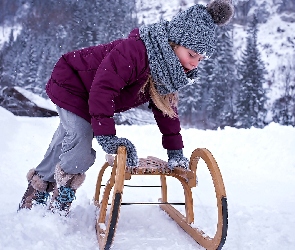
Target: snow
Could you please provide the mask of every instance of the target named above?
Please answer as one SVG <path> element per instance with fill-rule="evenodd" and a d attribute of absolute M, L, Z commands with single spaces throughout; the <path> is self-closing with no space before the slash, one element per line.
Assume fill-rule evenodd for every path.
<path fill-rule="evenodd" d="M 295 157 L 294 153 L 295 141 L 295 128 L 272 123 L 263 129 L 238 129 L 227 127 L 223 130 L 211 131 L 192 129 L 183 129 L 182 133 L 185 146 L 184 153 L 188 158 L 195 148 L 208 148 L 216 158 L 223 177 L 228 200 L 229 226 L 227 239 L 223 249 L 255 250 L 266 249 L 270 250 L 285 249 L 294 249 L 295 241 L 294 229 L 295 221 Z M 17 117 L 0 107 L 1 140 L 0 171 L 1 184 L 0 197 L 0 235 L 1 249 L 18 250 L 86 249 L 99 250 L 95 229 L 96 208 L 93 203 L 97 175 L 105 160 L 105 154 L 94 139 L 93 145 L 98 154 L 95 164 L 88 170 L 86 180 L 76 194 L 69 217 L 62 217 L 47 210 L 43 207 L 35 207 L 31 210 L 24 210 L 17 212 L 18 204 L 27 186 L 26 173 L 40 162 L 46 150 L 52 135 L 59 122 L 58 117 L 44 118 Z M 114 242 L 112 250 L 138 250 L 203 249 L 182 230 L 156 205 L 135 205 L 131 206 L 122 206 Z M 216 201 L 213 187 L 207 167 L 203 163 L 198 168 L 198 187 L 193 189 L 195 212 L 194 225 L 204 230 L 206 234 L 212 236 L 216 228 Z M 131 140 L 136 146 L 140 157 L 154 156 L 166 160 L 166 152 L 161 145 L 161 134 L 155 124 L 140 126 L 117 126 L 117 134 Z M 161 195 L 159 188 L 136 188 L 124 187 L 123 202 L 156 202 Z M 171 177 L 168 181 L 168 199 L 172 202 L 183 202 L 183 191 L 181 185 Z M 133 176 L 131 180 L 125 183 L 132 185 L 159 185 L 159 178 L 155 176 Z"/>
<path fill-rule="evenodd" d="M 0 49 L 1 49 L 4 43 L 9 41 L 9 37 L 11 32 L 12 29 L 13 31 L 14 41 L 16 38 L 20 33 L 22 28 L 21 25 L 9 26 L 9 27 L 4 25 L 2 26 L 0 26 Z"/>
<path fill-rule="evenodd" d="M 56 108 L 54 103 L 52 103 L 50 99 L 46 99 L 41 97 L 40 96 L 29 91 L 23 88 L 15 86 L 14 88 L 22 94 L 27 98 L 37 105 L 39 107 L 54 111 L 56 111 Z"/>

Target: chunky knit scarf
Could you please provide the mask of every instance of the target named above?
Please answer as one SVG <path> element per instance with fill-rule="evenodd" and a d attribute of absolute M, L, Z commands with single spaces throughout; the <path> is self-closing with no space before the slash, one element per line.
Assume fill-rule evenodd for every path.
<path fill-rule="evenodd" d="M 149 65 L 151 70 L 151 75 L 156 85 L 156 88 L 160 95 L 164 95 L 175 92 L 189 83 L 188 77 L 192 79 L 197 78 L 197 69 L 190 71 L 188 75 L 185 73 L 183 68 L 178 58 L 175 54 L 169 43 L 168 38 L 167 25 L 170 23 L 167 21 L 163 21 L 161 22 L 149 25 L 144 25 L 139 28 L 140 36 L 144 43 L 146 47 L 149 61 Z"/>

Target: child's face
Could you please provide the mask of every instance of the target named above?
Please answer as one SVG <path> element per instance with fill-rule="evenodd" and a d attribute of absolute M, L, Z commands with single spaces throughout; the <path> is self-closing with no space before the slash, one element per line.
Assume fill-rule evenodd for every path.
<path fill-rule="evenodd" d="M 200 55 L 192 50 L 179 45 L 175 45 L 177 46 L 174 49 L 174 51 L 183 67 L 185 72 L 186 73 L 191 70 L 197 67 L 200 61 L 204 59 L 205 58 L 201 55 Z"/>

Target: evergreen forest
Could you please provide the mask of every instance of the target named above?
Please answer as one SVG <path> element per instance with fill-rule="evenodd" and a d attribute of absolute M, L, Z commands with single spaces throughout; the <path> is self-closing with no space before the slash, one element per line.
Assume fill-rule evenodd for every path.
<path fill-rule="evenodd" d="M 0 51 L 0 90 L 10 86 L 19 86 L 46 98 L 44 87 L 56 62 L 62 54 L 78 49 L 108 42 L 119 38 L 126 37 L 133 28 L 140 26 L 136 17 L 136 0 L 111 0 L 107 1 L 97 0 L 89 0 L 85 1 L 69 0 L 58 1 L 52 0 L 40 1 L 12 0 L 1 0 L 0 27 L 14 27 L 11 31 L 8 41 L 3 44 Z M 247 31 L 246 44 L 240 58 L 236 59 L 233 41 L 233 24 L 222 27 L 217 30 L 217 44 L 218 50 L 211 59 L 201 63 L 199 67 L 199 77 L 179 92 L 179 115 L 184 126 L 202 129 L 222 129 L 226 126 L 241 128 L 262 128 L 272 121 L 285 125 L 295 126 L 295 103 L 294 99 L 295 83 L 294 74 L 295 62 L 291 62 L 289 68 L 282 69 L 285 85 L 283 94 L 271 106 L 267 106 L 266 70 L 257 45 L 257 36 L 259 19 L 254 13 L 245 24 Z M 22 27 L 18 34 L 16 29 L 19 23 Z"/>

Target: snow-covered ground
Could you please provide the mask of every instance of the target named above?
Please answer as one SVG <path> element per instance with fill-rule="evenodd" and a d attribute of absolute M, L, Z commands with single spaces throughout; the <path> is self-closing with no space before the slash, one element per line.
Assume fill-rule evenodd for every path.
<path fill-rule="evenodd" d="M 204 147 L 209 149 L 215 157 L 222 173 L 228 198 L 229 222 L 228 236 L 223 249 L 234 250 L 259 250 L 264 249 L 273 250 L 294 249 L 295 243 L 294 227 L 295 223 L 295 128 L 271 124 L 263 129 L 236 129 L 227 127 L 223 130 L 213 131 L 205 131 L 193 129 L 183 129 L 182 133 L 185 145 L 184 152 L 188 158 L 194 149 Z M 97 175 L 104 161 L 104 153 L 94 140 L 93 145 L 97 152 L 97 159 L 94 165 L 87 173 L 86 181 L 76 193 L 76 199 L 73 203 L 70 216 L 66 218 L 53 214 L 42 207 L 35 207 L 31 210 L 23 210 L 17 213 L 18 204 L 27 186 L 26 175 L 29 169 L 35 167 L 42 158 L 59 121 L 58 117 L 46 118 L 17 117 L 0 107 L 0 163 L 0 178 L 1 182 L 0 197 L 0 249 L 11 250 L 55 250 L 98 249 L 95 227 L 95 207 L 92 200 L 94 194 Z M 135 205 L 122 207 L 112 250 L 184 250 L 202 249 L 156 205 Z M 194 202 L 196 211 L 194 223 L 210 235 L 214 234 L 216 223 L 216 212 L 215 197 L 209 173 L 205 166 L 201 165 L 198 174 L 199 186 L 193 190 Z M 161 136 L 156 125 L 147 125 L 143 126 L 117 126 L 117 135 L 130 139 L 136 146 L 140 157 L 153 156 L 166 160 L 166 152 L 161 145 Z M 156 202 L 160 195 L 160 190 L 153 188 L 131 188 L 125 187 L 123 197 L 123 202 L 139 201 Z M 171 202 L 183 202 L 183 189 L 178 182 L 169 179 L 168 197 Z M 134 177 L 127 184 L 158 185 L 160 180 L 156 177 Z"/>

